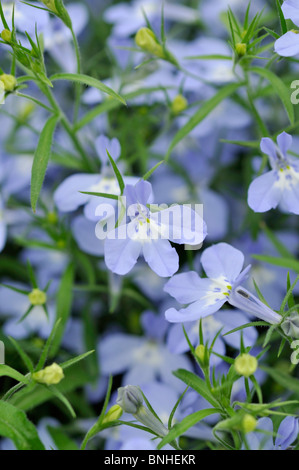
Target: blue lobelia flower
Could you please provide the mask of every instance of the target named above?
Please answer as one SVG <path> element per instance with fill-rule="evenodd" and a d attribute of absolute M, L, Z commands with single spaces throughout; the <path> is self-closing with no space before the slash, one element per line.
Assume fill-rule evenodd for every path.
<path fill-rule="evenodd" d="M 152 195 L 152 188 L 149 182 L 141 180 L 135 186 L 127 185 L 124 190 L 129 221 L 108 232 L 105 242 L 105 262 L 108 268 L 113 272 L 120 275 L 125 275 L 132 269 L 141 253 L 152 270 L 162 277 L 169 277 L 177 271 L 179 266 L 179 258 L 175 249 L 171 246 L 170 241 L 180 244 L 198 245 L 202 243 L 207 233 L 205 224 L 201 216 L 187 205 L 175 205 L 152 213 L 153 206 L 148 205 Z"/>
<path fill-rule="evenodd" d="M 272 170 L 258 177 L 251 183 L 248 193 L 248 205 L 256 212 L 265 212 L 280 205 L 283 211 L 299 214 L 299 162 L 297 158 L 292 157 L 287 153 L 292 144 L 292 137 L 288 134 L 284 132 L 277 137 L 277 146 L 270 138 L 263 138 L 261 142 L 261 151 L 268 155 Z"/>
<path fill-rule="evenodd" d="M 298 419 L 291 416 L 288 416 L 281 422 L 277 432 L 277 435 L 273 443 L 273 437 L 268 434 L 273 434 L 273 424 L 270 418 L 261 418 L 257 424 L 257 428 L 261 432 L 253 432 L 246 435 L 246 438 L 249 450 L 285 450 L 294 442 L 298 435 L 299 429 Z"/>
<path fill-rule="evenodd" d="M 227 302 L 243 311 L 254 315 L 272 324 L 276 324 L 281 321 L 281 317 L 243 287 L 241 287 L 241 283 L 248 277 L 248 273 L 251 267 L 249 266 L 242 271 L 244 260 L 244 255 L 240 251 L 225 243 L 220 243 L 207 248 L 203 253 L 201 259 L 201 263 L 208 277 L 209 278 L 200 278 L 197 273 L 193 271 L 176 275 L 171 278 L 165 285 L 164 290 L 171 295 L 182 304 L 190 304 L 186 307 L 178 311 L 173 308 L 168 309 L 165 314 L 168 321 L 175 323 L 194 321 L 216 312 Z"/>
<path fill-rule="evenodd" d="M 119 195 L 120 191 L 118 183 L 111 171 L 107 154 L 107 150 L 115 161 L 120 157 L 121 149 L 119 142 L 116 138 L 109 140 L 105 135 L 100 135 L 95 142 L 95 147 L 102 164 L 102 169 L 101 174 L 75 174 L 68 177 L 65 181 L 60 184 L 54 194 L 54 200 L 56 205 L 61 212 L 71 212 L 77 210 L 80 206 L 84 205 L 84 214 L 88 220 L 97 220 L 95 213 L 97 206 L 102 202 L 106 202 L 106 199 L 80 193 L 80 191 L 105 193 L 110 194 Z M 128 178 L 123 179 L 129 183 L 137 180 L 137 178 Z"/>
<path fill-rule="evenodd" d="M 299 54 L 299 36 L 297 30 L 291 30 L 286 33 L 277 40 L 274 47 L 276 53 L 282 56 L 287 57 L 291 57 Z M 299 5 L 297 0 L 285 0 L 282 6 L 282 10 L 285 18 L 290 19 L 299 27 Z"/>
<path fill-rule="evenodd" d="M 178 368 L 184 368 L 188 370 L 192 370 L 192 365 L 188 358 L 184 355 L 175 355 L 170 353 L 163 340 L 167 327 L 167 323 L 164 318 L 153 314 L 153 312 L 144 312 L 142 316 L 142 325 L 146 335 L 142 337 L 119 332 L 111 333 L 106 336 L 99 341 L 99 359 L 103 376 L 115 375 L 124 373 L 122 381 L 122 385 L 133 384 L 137 384 L 141 386 L 152 382 L 156 379 L 165 384 L 169 385 L 175 390 L 182 392 L 184 389 L 184 384 L 172 375 L 172 371 Z"/>

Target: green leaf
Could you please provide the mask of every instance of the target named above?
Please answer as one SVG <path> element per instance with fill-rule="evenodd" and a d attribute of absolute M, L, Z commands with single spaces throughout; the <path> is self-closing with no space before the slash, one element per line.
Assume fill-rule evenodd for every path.
<path fill-rule="evenodd" d="M 284 106 L 289 118 L 291 124 L 294 124 L 294 109 L 290 99 L 290 94 L 289 90 L 279 77 L 268 69 L 259 67 L 250 67 L 250 71 L 259 75 L 269 81 L 272 85 L 276 93 L 280 98 Z"/>
<path fill-rule="evenodd" d="M 119 198 L 119 196 L 111 194 L 98 192 L 91 192 L 83 191 L 79 191 L 80 193 L 89 195 L 94 196 L 106 198 L 116 200 L 120 199 Z"/>
<path fill-rule="evenodd" d="M 44 366 L 46 362 L 49 352 L 50 348 L 51 348 L 54 337 L 55 337 L 58 326 L 62 319 L 58 319 L 56 323 L 54 325 L 49 337 L 48 338 L 44 347 L 38 363 L 35 369 L 35 372 L 40 371 Z"/>
<path fill-rule="evenodd" d="M 166 156 L 166 160 L 168 159 L 172 151 L 181 140 L 185 137 L 202 121 L 225 99 L 229 96 L 233 94 L 241 85 L 241 83 L 234 83 L 225 86 L 218 91 L 212 98 L 204 103 L 198 110 L 189 120 L 176 134 L 174 138 L 171 143 Z"/>
<path fill-rule="evenodd" d="M 281 258 L 265 255 L 252 255 L 253 258 L 278 266 L 287 268 L 299 273 L 299 261 L 298 261 L 294 259 L 285 258 Z"/>
<path fill-rule="evenodd" d="M 113 98 L 119 101 L 126 106 L 126 101 L 120 95 L 104 84 L 100 81 L 92 77 L 83 74 L 61 73 L 60 74 L 56 74 L 50 77 L 50 81 L 61 80 L 67 80 L 82 84 L 98 89 L 103 92 L 107 94 Z"/>
<path fill-rule="evenodd" d="M 108 157 L 111 164 L 119 185 L 120 191 L 122 195 L 123 193 L 123 191 L 125 187 L 125 184 L 121 174 L 116 164 L 111 156 L 108 151 L 106 149 Z"/>
<path fill-rule="evenodd" d="M 29 379 L 17 371 L 10 367 L 6 365 L 0 365 L 0 377 L 4 377 L 3 376 L 9 377 L 17 381 L 22 383 L 27 384 L 29 383 Z"/>
<path fill-rule="evenodd" d="M 168 428 L 169 430 L 172 426 L 172 421 L 175 413 L 179 405 L 186 393 L 189 388 L 189 386 L 188 385 L 182 394 L 181 394 L 172 410 L 168 420 Z"/>
<path fill-rule="evenodd" d="M 204 398 L 213 406 L 216 408 L 218 405 L 217 401 L 213 396 L 207 386 L 204 380 L 199 377 L 193 373 L 183 369 L 179 369 L 179 370 L 173 372 L 174 375 L 196 391 Z"/>
<path fill-rule="evenodd" d="M 57 116 L 52 116 L 47 122 L 44 127 L 41 133 L 37 147 L 35 152 L 34 159 L 32 167 L 31 188 L 31 205 L 34 212 L 36 211 L 36 206 L 43 183 L 48 164 L 49 158 L 50 158 L 52 142 L 54 133 L 59 117 Z"/>
<path fill-rule="evenodd" d="M 74 268 L 72 263 L 70 263 L 65 272 L 62 278 L 60 286 L 58 292 L 57 296 L 56 313 L 56 321 L 60 320 L 55 336 L 53 340 L 51 351 L 51 357 L 55 356 L 59 348 L 64 332 L 65 327 L 69 317 L 71 310 L 73 294 L 72 287 L 73 289 L 74 273 Z"/>
<path fill-rule="evenodd" d="M 13 345 L 22 359 L 28 370 L 28 371 L 32 373 L 34 371 L 34 367 L 32 362 L 30 358 L 26 353 L 21 347 L 15 339 L 11 337 L 9 337 L 10 340 Z"/>
<path fill-rule="evenodd" d="M 60 364 L 60 366 L 62 369 L 66 369 L 81 361 L 89 356 L 93 353 L 94 353 L 94 349 L 83 354 L 69 360 L 65 362 Z"/>
<path fill-rule="evenodd" d="M 162 160 L 159 162 L 152 168 L 143 176 L 143 180 L 148 180 L 154 172 L 161 164 L 166 163 L 164 162 L 166 161 Z"/>
<path fill-rule="evenodd" d="M 40 440 L 36 429 L 32 423 L 27 418 L 25 413 L 6 402 L 0 401 L 0 435 L 7 438 L 11 439 L 14 443 L 18 450 L 46 450 Z"/>
<path fill-rule="evenodd" d="M 239 327 L 233 329 L 229 331 L 222 335 L 225 336 L 234 333 L 243 329 L 248 328 L 254 326 L 264 326 L 268 327 L 269 325 L 268 323 L 261 321 L 257 321 L 255 322 L 251 322 L 243 325 Z"/>
<path fill-rule="evenodd" d="M 276 369 L 273 367 L 263 366 L 259 366 L 259 368 L 266 372 L 268 374 L 279 384 L 285 389 L 289 391 L 291 391 L 297 394 L 299 394 L 299 380 L 280 370 Z"/>
<path fill-rule="evenodd" d="M 158 451 L 167 444 L 173 441 L 177 438 L 185 433 L 188 429 L 192 427 L 200 421 L 208 416 L 214 414 L 219 413 L 219 409 L 207 409 L 205 410 L 201 410 L 194 413 L 186 417 L 179 423 L 175 424 L 173 428 L 169 432 L 161 441 L 157 447 Z"/>
<path fill-rule="evenodd" d="M 284 34 L 286 33 L 288 29 L 287 28 L 286 19 L 285 21 L 284 15 L 282 10 L 281 5 L 279 0 L 276 0 L 276 3 L 279 16 L 281 28 L 282 34 Z"/>
<path fill-rule="evenodd" d="M 76 414 L 67 398 L 54 386 L 53 385 L 48 387 L 47 387 L 53 394 L 57 399 L 61 401 L 69 412 L 72 418 L 76 418 Z"/>

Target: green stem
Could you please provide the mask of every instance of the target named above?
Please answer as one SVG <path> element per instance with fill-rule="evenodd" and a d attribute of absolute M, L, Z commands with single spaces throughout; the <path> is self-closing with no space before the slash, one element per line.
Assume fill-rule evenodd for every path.
<path fill-rule="evenodd" d="M 78 119 L 80 104 L 81 90 L 81 86 L 78 82 L 75 86 L 75 97 L 74 118 L 74 125 Z M 71 32 L 75 49 L 77 64 L 77 73 L 81 75 L 81 59 L 79 46 L 77 38 L 73 30 L 73 28 L 71 28 Z"/>

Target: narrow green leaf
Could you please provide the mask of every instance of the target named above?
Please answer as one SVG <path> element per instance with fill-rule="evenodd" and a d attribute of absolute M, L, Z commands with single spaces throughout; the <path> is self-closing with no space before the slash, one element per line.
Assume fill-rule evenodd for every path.
<path fill-rule="evenodd" d="M 287 28 L 286 19 L 285 21 L 284 15 L 282 10 L 281 5 L 279 0 L 276 0 L 276 4 L 279 16 L 281 28 L 282 34 L 284 34 L 286 33 L 288 29 Z"/>
<path fill-rule="evenodd" d="M 192 427 L 200 421 L 208 416 L 215 414 L 220 412 L 216 409 L 207 409 L 205 410 L 201 410 L 194 413 L 186 417 L 179 423 L 175 424 L 173 428 L 169 432 L 161 441 L 157 447 L 158 451 L 167 444 L 170 443 L 185 433 L 188 429 Z"/>
<path fill-rule="evenodd" d="M 33 373 L 34 369 L 33 363 L 32 362 L 30 358 L 27 354 L 21 347 L 19 344 L 14 338 L 10 337 L 9 338 L 9 339 L 15 348 L 22 359 L 27 368 L 29 372 Z"/>
<path fill-rule="evenodd" d="M 269 81 L 272 85 L 276 93 L 280 98 L 284 106 L 289 118 L 291 124 L 294 124 L 294 108 L 292 103 L 291 103 L 289 90 L 280 78 L 275 74 L 267 68 L 255 67 L 250 67 L 250 71 L 259 75 Z"/>
<path fill-rule="evenodd" d="M 89 195 L 94 196 L 106 198 L 111 199 L 118 200 L 119 198 L 120 197 L 112 194 L 97 192 L 91 192 L 83 191 L 79 191 L 80 193 Z"/>
<path fill-rule="evenodd" d="M 120 191 L 122 195 L 123 193 L 123 191 L 125 187 L 125 184 L 121 174 L 116 164 L 111 156 L 108 151 L 106 149 L 108 157 L 111 164 L 119 185 Z"/>
<path fill-rule="evenodd" d="M 166 161 L 162 160 L 159 162 L 144 175 L 142 179 L 144 180 L 148 180 L 154 172 L 161 164 L 166 163 L 164 162 Z"/>
<path fill-rule="evenodd" d="M 45 176 L 51 152 L 51 149 L 54 132 L 59 118 L 58 116 L 52 116 L 47 122 L 44 127 L 41 133 L 36 151 L 35 152 L 34 159 L 32 167 L 31 188 L 31 205 L 34 212 L 36 211 L 37 200 L 38 200 Z"/>
<path fill-rule="evenodd" d="M 0 435 L 12 440 L 18 450 L 46 450 L 40 440 L 36 429 L 32 423 L 27 418 L 25 413 L 6 402 L 0 401 Z"/>
<path fill-rule="evenodd" d="M 171 143 L 166 156 L 166 160 L 168 159 L 172 151 L 181 140 L 185 137 L 202 121 L 225 99 L 229 96 L 233 94 L 241 85 L 241 83 L 234 83 L 225 86 L 218 91 L 210 100 L 206 101 L 190 119 L 176 134 L 174 138 Z"/>
<path fill-rule="evenodd" d="M 0 377 L 6 376 L 4 377 L 9 377 L 17 381 L 22 383 L 27 384 L 29 383 L 29 379 L 17 371 L 10 367 L 6 365 L 0 365 Z"/>
<path fill-rule="evenodd" d="M 55 356 L 59 348 L 64 332 L 65 327 L 69 317 L 71 310 L 73 294 L 74 268 L 72 263 L 70 263 L 65 272 L 61 281 L 57 296 L 56 313 L 56 321 L 60 320 L 55 336 L 53 340 L 50 356 L 53 357 Z"/>
<path fill-rule="evenodd" d="M 89 356 L 94 353 L 94 350 L 91 350 L 81 355 L 71 359 L 65 362 L 60 364 L 60 366 L 62 369 L 66 369 L 81 361 Z"/>
<path fill-rule="evenodd" d="M 68 80 L 74 82 L 79 83 L 98 89 L 103 92 L 107 94 L 113 98 L 119 101 L 126 106 L 126 101 L 120 95 L 104 84 L 100 81 L 94 78 L 87 75 L 81 74 L 63 73 L 59 73 L 61 74 L 56 74 L 50 77 L 50 81 L 61 80 Z"/>
<path fill-rule="evenodd" d="M 279 384 L 283 386 L 283 388 L 293 392 L 297 394 L 299 394 L 299 380 L 296 378 L 292 377 L 287 373 L 277 369 L 273 367 L 270 367 L 262 365 L 260 368 L 261 369 L 267 373 L 273 379 Z"/>
<path fill-rule="evenodd" d="M 179 369 L 179 370 L 173 372 L 174 375 L 196 391 L 212 405 L 212 406 L 217 407 L 218 405 L 217 401 L 213 396 L 207 386 L 203 379 L 194 374 L 193 373 L 183 369 Z"/>
<path fill-rule="evenodd" d="M 298 261 L 294 259 L 285 258 L 281 258 L 265 255 L 252 255 L 253 258 L 278 266 L 284 267 L 299 273 L 299 261 Z"/>

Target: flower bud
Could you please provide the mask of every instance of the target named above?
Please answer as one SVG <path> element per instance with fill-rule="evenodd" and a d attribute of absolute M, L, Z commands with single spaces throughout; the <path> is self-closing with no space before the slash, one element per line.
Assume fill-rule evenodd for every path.
<path fill-rule="evenodd" d="M 47 300 L 47 296 L 45 292 L 35 288 L 28 294 L 28 297 L 30 301 L 31 305 L 36 306 L 45 304 Z"/>
<path fill-rule="evenodd" d="M 290 316 L 285 319 L 281 326 L 282 329 L 284 333 L 288 336 L 292 338 L 297 339 L 299 338 L 299 316 L 298 312 L 292 312 Z"/>
<path fill-rule="evenodd" d="M 1 38 L 5 41 L 9 43 L 10 41 L 11 43 L 11 35 L 12 37 L 11 31 L 7 30 L 9 29 L 4 29 L 1 33 Z"/>
<path fill-rule="evenodd" d="M 242 429 L 244 433 L 248 433 L 254 431 L 257 425 L 257 421 L 254 416 L 253 416 L 249 414 L 245 414 L 242 421 Z"/>
<path fill-rule="evenodd" d="M 102 424 L 106 424 L 119 419 L 122 416 L 123 412 L 122 408 L 118 405 L 113 405 L 115 406 L 112 406 L 104 417 L 102 423 Z"/>
<path fill-rule="evenodd" d="M 164 57 L 164 55 L 162 47 L 159 43 L 153 31 L 152 31 L 148 28 L 144 27 L 140 29 L 139 30 L 135 37 L 135 41 L 137 46 L 138 46 L 145 51 L 162 58 Z"/>
<path fill-rule="evenodd" d="M 41 0 L 44 5 L 52 11 L 56 13 L 58 13 L 58 12 L 55 5 L 55 0 Z"/>
<path fill-rule="evenodd" d="M 172 103 L 171 109 L 174 114 L 179 114 L 186 109 L 188 105 L 188 101 L 186 99 L 183 95 L 179 94 L 174 99 Z"/>
<path fill-rule="evenodd" d="M 139 387 L 131 385 L 127 385 L 126 387 L 120 387 L 118 390 L 117 404 L 126 412 L 132 414 L 136 414 L 143 403 L 143 397 Z"/>
<path fill-rule="evenodd" d="M 239 356 L 235 359 L 234 366 L 237 373 L 245 377 L 248 377 L 255 373 L 257 369 L 258 365 L 258 363 L 257 359 L 249 354 L 244 353 Z"/>
<path fill-rule="evenodd" d="M 58 364 L 54 363 L 50 366 L 46 367 L 46 368 L 32 374 L 32 378 L 37 382 L 42 384 L 51 385 L 55 385 L 59 383 L 64 377 L 64 374 L 62 369 Z"/>
<path fill-rule="evenodd" d="M 57 223 L 58 219 L 57 214 L 54 212 L 49 212 L 47 215 L 47 220 L 50 224 L 55 225 Z"/>
<path fill-rule="evenodd" d="M 13 75 L 7 74 L 4 74 L 0 75 L 0 80 L 4 85 L 5 92 L 6 91 L 12 92 L 15 88 L 17 84 L 17 80 L 16 79 Z"/>
<path fill-rule="evenodd" d="M 203 344 L 202 346 L 201 344 L 197 346 L 195 350 L 195 355 L 199 362 L 201 366 L 208 365 L 209 361 L 209 354 L 207 349 Z"/>
<path fill-rule="evenodd" d="M 244 43 L 237 43 L 236 46 L 236 51 L 238 55 L 239 57 L 240 55 L 240 57 L 245 55 L 247 51 L 247 45 Z"/>

